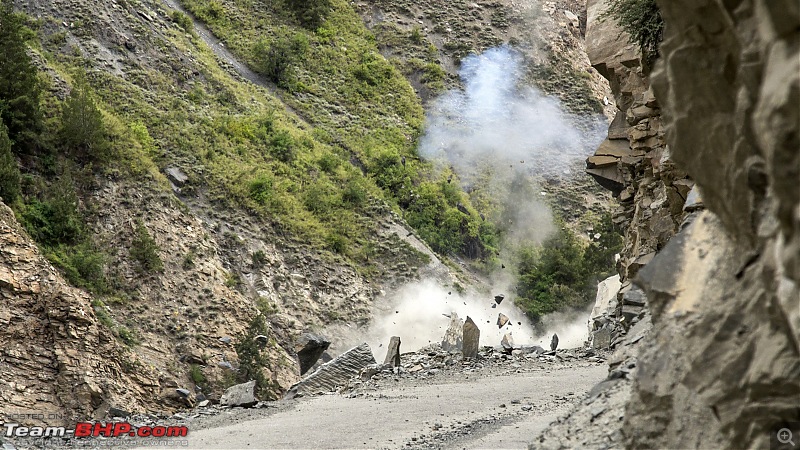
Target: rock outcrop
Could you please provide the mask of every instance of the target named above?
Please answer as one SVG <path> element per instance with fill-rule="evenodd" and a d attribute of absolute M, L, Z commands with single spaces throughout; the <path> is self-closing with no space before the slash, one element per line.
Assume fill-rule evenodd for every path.
<path fill-rule="evenodd" d="M 610 323 L 613 328 L 610 345 L 617 350 L 610 360 L 610 379 L 633 381 L 604 388 L 614 410 L 625 410 L 621 429 L 598 430 L 587 442 L 633 448 L 767 448 L 779 429 L 800 421 L 800 255 L 800 8 L 795 1 L 658 1 L 667 27 L 659 59 L 650 75 L 626 39 L 613 31 L 613 23 L 596 20 L 608 2 L 588 1 L 587 49 L 595 67 L 610 80 L 619 111 L 609 130 L 608 140 L 588 162 L 589 172 L 618 196 L 621 206 L 614 220 L 625 228 L 625 245 L 618 267 L 622 284 Z M 560 426 L 592 428 L 589 401 Z M 569 431 L 548 432 L 541 442 L 545 448 L 570 445 L 556 435 Z"/>
<path fill-rule="evenodd" d="M 160 393 L 158 375 L 147 368 L 137 356 L 118 342 L 107 328 L 100 324 L 87 294 L 70 286 L 49 263 L 17 222 L 12 211 L 0 202 L 0 297 L 3 305 L 0 309 L 0 394 L 0 421 L 20 423 L 20 419 L 8 420 L 8 414 L 23 418 L 25 423 L 53 426 L 69 424 L 80 418 L 104 416 L 111 407 L 129 410 L 143 409 L 154 404 Z"/>

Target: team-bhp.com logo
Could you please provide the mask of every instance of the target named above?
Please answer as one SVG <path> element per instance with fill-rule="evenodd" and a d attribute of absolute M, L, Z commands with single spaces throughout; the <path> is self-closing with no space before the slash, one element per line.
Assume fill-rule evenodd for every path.
<path fill-rule="evenodd" d="M 0 422 L 0 426 L 5 427 L 4 437 L 30 438 L 45 437 L 74 437 L 78 438 L 85 437 L 139 437 L 143 438 L 156 437 L 186 437 L 189 429 L 185 426 L 142 426 L 137 428 L 126 422 L 104 423 L 96 423 L 80 422 L 73 428 L 60 427 L 22 426 L 17 423 L 4 423 Z"/>

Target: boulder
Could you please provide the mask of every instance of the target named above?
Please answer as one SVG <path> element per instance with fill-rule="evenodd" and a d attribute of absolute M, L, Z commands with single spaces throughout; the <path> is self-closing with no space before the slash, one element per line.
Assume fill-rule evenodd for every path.
<path fill-rule="evenodd" d="M 255 396 L 255 386 L 256 382 L 253 380 L 246 383 L 233 386 L 227 389 L 220 400 L 220 404 L 224 406 L 241 407 L 249 407 L 253 406 L 258 402 Z"/>
<path fill-rule="evenodd" d="M 618 275 L 614 275 L 599 283 L 595 304 L 591 312 L 588 327 L 589 331 L 590 341 L 594 342 L 593 336 L 596 331 L 606 327 L 610 327 L 607 332 L 610 333 L 609 342 L 614 335 L 616 312 L 618 304 L 617 297 L 622 288 L 622 284 Z M 629 284 L 627 289 L 630 289 Z"/>
<path fill-rule="evenodd" d="M 685 203 L 682 209 L 687 212 L 693 212 L 704 208 L 704 205 L 698 187 L 694 186 L 688 193 Z"/>
<path fill-rule="evenodd" d="M 463 326 L 462 343 L 463 341 L 462 353 L 464 358 L 477 358 L 479 346 L 480 334 L 480 330 L 471 318 L 468 316 Z"/>
<path fill-rule="evenodd" d="M 599 283 L 596 296 L 595 304 L 591 312 L 590 317 L 593 322 L 604 317 L 612 317 L 617 306 L 617 296 L 622 286 L 619 275 L 613 275 Z M 590 331 L 596 328 L 591 327 Z"/>
<path fill-rule="evenodd" d="M 443 350 L 448 352 L 461 351 L 463 344 L 463 333 L 464 321 L 459 318 L 455 311 L 450 314 L 450 324 L 443 338 L 441 345 Z"/>
<path fill-rule="evenodd" d="M 376 363 L 369 345 L 364 343 L 347 351 L 338 357 L 322 365 L 315 371 L 291 387 L 286 393 L 285 398 L 292 398 L 303 395 L 310 395 L 334 391 L 341 386 L 345 385 L 351 377 L 360 375 L 361 370 Z"/>
<path fill-rule="evenodd" d="M 178 168 L 174 167 L 170 167 L 165 169 L 165 173 L 168 179 L 176 186 L 180 188 L 184 186 L 188 182 L 188 177 Z"/>
<path fill-rule="evenodd" d="M 564 10 L 564 14 L 565 16 L 569 21 L 570 25 L 576 28 L 579 28 L 580 24 L 580 20 L 578 16 L 574 13 L 573 12 L 568 10 Z"/>
<path fill-rule="evenodd" d="M 300 374 L 303 375 L 309 371 L 313 367 L 330 345 L 332 343 L 321 336 L 311 333 L 304 333 L 298 341 L 298 347 L 301 348 L 297 351 L 297 355 L 300 368 Z"/>
<path fill-rule="evenodd" d="M 400 352 L 400 346 L 401 342 L 400 337 L 396 336 L 391 337 L 386 356 L 384 362 L 385 365 L 390 365 L 393 367 L 398 367 L 401 365 Z"/>
<path fill-rule="evenodd" d="M 592 335 L 592 347 L 596 349 L 607 349 L 610 347 L 612 334 L 609 326 L 604 326 L 604 327 L 596 331 Z"/>
<path fill-rule="evenodd" d="M 501 345 L 503 348 L 505 353 L 509 353 L 509 354 L 513 351 L 514 347 L 514 342 L 513 337 L 510 333 L 506 333 L 503 337 L 501 341 Z"/>

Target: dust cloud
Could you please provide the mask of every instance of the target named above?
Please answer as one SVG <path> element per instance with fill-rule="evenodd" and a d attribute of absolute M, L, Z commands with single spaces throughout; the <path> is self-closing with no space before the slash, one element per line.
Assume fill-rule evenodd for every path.
<path fill-rule="evenodd" d="M 426 131 L 421 139 L 419 151 L 424 158 L 448 163 L 467 184 L 475 180 L 469 179 L 479 170 L 494 168 L 495 175 L 505 178 L 517 171 L 540 174 L 569 172 L 574 163 L 585 158 L 594 151 L 602 140 L 607 124 L 604 116 L 580 117 L 564 111 L 558 99 L 543 94 L 535 88 L 523 85 L 524 73 L 522 56 L 507 45 L 463 59 L 460 74 L 465 89 L 449 91 L 437 99 L 429 110 Z"/>
<path fill-rule="evenodd" d="M 515 345 L 539 345 L 548 350 L 553 332 L 559 335 L 559 348 L 580 348 L 588 336 L 587 320 L 590 310 L 546 315 L 535 328 L 521 310 L 514 305 L 509 295 L 497 306 L 493 295 L 470 292 L 462 295 L 430 279 L 404 285 L 395 293 L 387 295 L 369 328 L 364 339 L 372 348 L 377 360 L 382 361 L 385 355 L 387 344 L 392 336 L 401 336 L 401 351 L 405 352 L 418 350 L 430 344 L 441 342 L 450 321 L 449 314 L 455 311 L 463 321 L 469 315 L 481 331 L 480 346 L 499 346 L 503 336 L 508 332 L 512 335 Z M 499 312 L 505 314 L 511 321 L 504 327 L 498 330 L 497 321 Z"/>
<path fill-rule="evenodd" d="M 557 98 L 545 95 L 535 88 L 526 84 L 525 62 L 520 53 L 505 45 L 463 59 L 460 73 L 464 89 L 454 89 L 442 95 L 432 103 L 427 115 L 426 131 L 420 140 L 419 154 L 442 169 L 454 172 L 474 204 L 486 218 L 496 224 L 504 235 L 503 250 L 507 260 L 519 245 L 541 242 L 554 231 L 553 218 L 540 183 L 574 176 L 574 172 L 605 138 L 607 120 L 601 113 L 594 116 L 578 116 L 565 111 Z"/>
<path fill-rule="evenodd" d="M 428 112 L 426 132 L 420 140 L 419 153 L 442 170 L 452 171 L 473 200 L 474 205 L 500 228 L 504 236 L 500 258 L 510 264 L 519 245 L 541 242 L 554 230 L 553 217 L 539 184 L 542 180 L 570 176 L 576 165 L 594 151 L 603 139 L 607 124 L 604 116 L 580 117 L 565 112 L 557 98 L 546 96 L 533 87 L 522 85 L 525 77 L 522 55 L 504 45 L 464 59 L 460 74 L 465 88 L 449 91 L 433 102 Z M 510 267 L 493 274 L 486 287 L 492 294 L 460 293 L 433 280 L 424 280 L 408 284 L 376 302 L 379 308 L 367 333 L 367 340 L 380 362 L 391 336 L 401 336 L 403 351 L 413 351 L 432 343 L 440 343 L 449 323 L 448 315 L 454 311 L 464 320 L 469 315 L 481 329 L 481 346 L 498 346 L 505 333 L 511 333 L 516 345 L 537 344 L 549 350 L 552 333 L 559 333 L 560 348 L 580 347 L 587 337 L 587 312 L 555 314 L 545 317 L 534 327 L 522 311 L 513 304 L 514 270 Z M 510 324 L 498 330 L 497 317 L 501 312 L 510 318 Z M 494 308 L 494 294 L 506 294 L 505 300 Z"/>
<path fill-rule="evenodd" d="M 472 318 L 481 331 L 480 345 L 493 346 L 499 345 L 504 334 L 511 333 L 516 344 L 532 343 L 535 337 L 533 327 L 523 312 L 519 310 L 507 296 L 498 306 L 494 299 L 494 295 L 482 295 L 472 292 L 461 294 L 432 280 L 425 280 L 405 285 L 393 294 L 387 295 L 385 306 L 377 314 L 367 334 L 367 342 L 378 357 L 382 357 L 380 349 L 384 349 L 391 336 L 401 336 L 401 351 L 413 351 L 433 343 L 440 343 L 450 322 L 449 314 L 455 311 L 463 321 L 468 316 Z M 499 312 L 504 314 L 510 318 L 510 323 L 501 329 L 496 325 Z"/>

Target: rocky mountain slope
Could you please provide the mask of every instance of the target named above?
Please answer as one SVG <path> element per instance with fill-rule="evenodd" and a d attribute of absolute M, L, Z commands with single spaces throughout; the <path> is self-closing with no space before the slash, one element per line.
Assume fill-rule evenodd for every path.
<path fill-rule="evenodd" d="M 373 307 L 406 282 L 426 276 L 451 289 L 480 286 L 475 277 L 432 250 L 433 241 L 422 235 L 399 194 L 423 184 L 439 194 L 450 184 L 415 155 L 413 145 L 422 117 L 422 100 L 457 83 L 456 68 L 465 51 L 480 51 L 499 43 L 527 42 L 531 66 L 530 80 L 578 111 L 600 111 L 606 88 L 580 52 L 581 19 L 573 20 L 564 10 L 580 12 L 579 5 L 551 2 L 537 19 L 543 34 L 532 37 L 526 27 L 536 4 L 508 2 L 450 6 L 440 18 L 437 4 L 424 4 L 423 41 L 430 40 L 441 57 L 442 85 L 416 85 L 417 72 L 402 70 L 417 63 L 380 60 L 378 50 L 391 58 L 391 37 L 376 28 L 374 14 L 389 16 L 384 27 L 400 26 L 405 41 L 413 31 L 403 4 L 377 5 L 336 3 L 330 23 L 349 32 L 313 35 L 312 50 L 337 59 L 346 70 L 328 79 L 313 72 L 331 66 L 298 67 L 290 89 L 258 72 L 247 41 L 239 40 L 229 24 L 244 17 L 233 3 L 120 0 L 101 4 L 61 0 L 13 2 L 28 15 L 34 32 L 29 51 L 45 88 L 45 129 L 56 129 L 63 102 L 85 82 L 105 123 L 113 157 L 105 161 L 74 157 L 57 142 L 43 142 L 44 150 L 16 157 L 24 172 L 20 201 L 5 200 L 18 214 L 3 209 L 0 291 L 4 299 L 0 378 L 2 388 L 0 419 L 44 411 L 54 417 L 30 417 L 29 423 L 61 424 L 87 417 L 103 418 L 111 411 L 170 411 L 218 398 L 224 388 L 236 382 L 242 364 L 244 335 L 259 336 L 258 369 L 268 385 L 263 398 L 275 398 L 298 379 L 296 339 L 305 331 L 326 331 L 335 353 L 353 330 L 364 330 L 372 318 Z M 89 239 L 80 246 L 35 245 L 22 226 L 38 222 L 40 209 L 65 185 L 77 194 L 66 202 L 84 224 Z M 483 221 L 464 193 L 456 189 L 430 209 L 468 217 L 458 231 L 474 243 Z M 261 9 L 270 32 L 308 33 L 268 4 Z M 586 182 L 570 193 L 581 206 Z M 102 259 L 101 270 L 82 259 L 87 254 Z M 82 282 L 101 271 L 102 286 Z M 604 198 L 587 194 L 602 211 Z M 376 34 L 371 40 L 358 12 Z M 376 181 L 385 171 L 388 188 Z M 372 72 L 386 75 L 383 80 L 368 77 Z M 258 36 L 260 26 L 243 30 Z"/>
<path fill-rule="evenodd" d="M 800 103 L 800 55 L 797 44 L 800 33 L 800 10 L 791 2 L 658 2 L 666 25 L 661 55 L 652 74 L 643 66 L 639 52 L 622 37 L 614 40 L 613 23 L 596 20 L 609 2 L 590 1 L 586 48 L 594 66 L 610 80 L 620 110 L 609 130 L 609 138 L 588 161 L 589 172 L 617 195 L 621 204 L 616 220 L 626 225 L 626 245 L 618 266 L 621 282 L 607 281 L 610 292 L 594 320 L 595 345 L 616 347 L 600 399 L 586 399 L 580 408 L 546 432 L 536 446 L 560 448 L 578 445 L 642 448 L 765 448 L 777 444 L 777 431 L 784 427 L 797 431 L 800 363 L 800 294 L 797 269 L 798 204 Z"/>

